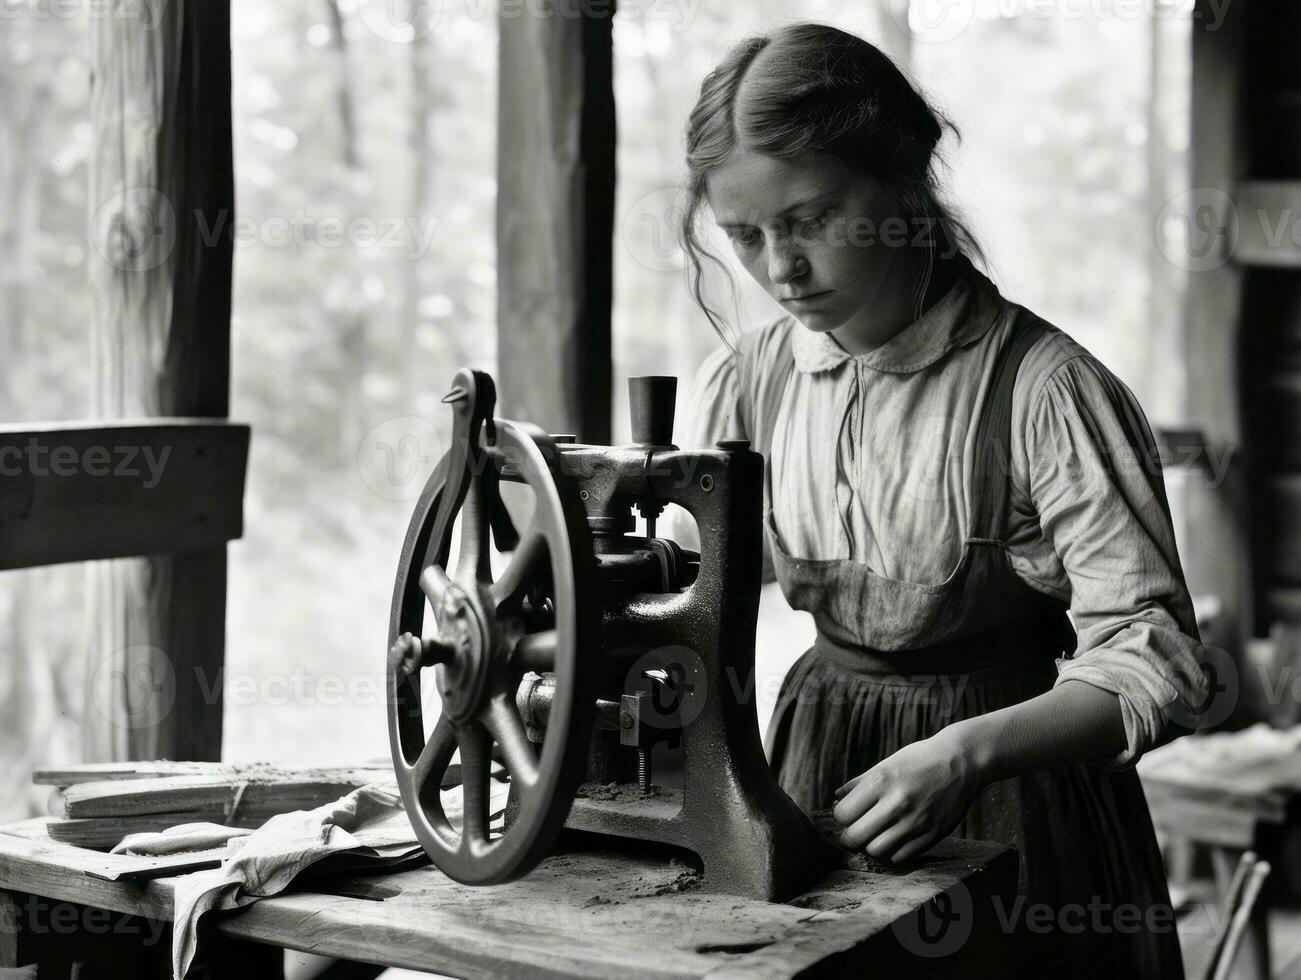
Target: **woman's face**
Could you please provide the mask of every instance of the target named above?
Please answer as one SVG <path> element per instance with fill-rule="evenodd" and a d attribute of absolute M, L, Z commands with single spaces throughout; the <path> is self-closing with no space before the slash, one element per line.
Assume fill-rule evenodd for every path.
<path fill-rule="evenodd" d="M 887 280 L 908 265 L 900 258 L 914 236 L 895 199 L 875 179 L 853 172 L 835 157 L 813 153 L 791 161 L 739 149 L 727 162 L 709 173 L 705 192 L 717 223 L 724 229 L 745 269 L 773 298 L 808 328 L 821 333 L 842 327 L 887 298 Z"/>

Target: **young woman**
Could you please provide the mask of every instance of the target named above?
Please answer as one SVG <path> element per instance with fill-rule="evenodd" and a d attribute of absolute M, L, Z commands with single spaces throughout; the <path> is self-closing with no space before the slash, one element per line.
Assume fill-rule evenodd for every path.
<path fill-rule="evenodd" d="M 744 41 L 706 78 L 687 127 L 688 203 L 681 230 L 696 299 L 720 328 L 700 289 L 704 249 L 696 228 L 707 206 L 746 270 L 787 313 L 710 356 L 693 384 L 694 445 L 741 434 L 765 455 L 765 564 L 794 608 L 812 612 L 819 635 L 785 680 L 766 743 L 779 781 L 806 810 L 833 807 L 844 845 L 893 862 L 915 858 L 948 834 L 1003 842 L 1020 851 L 1022 902 L 1004 912 L 1057 974 L 1181 977 L 1182 965 L 1159 852 L 1133 762 L 1164 736 L 1174 705 L 1201 706 L 1207 694 L 1194 615 L 1178 559 L 1151 432 L 1129 389 L 1068 336 L 1004 297 L 971 261 L 978 247 L 938 199 L 933 165 L 944 122 L 885 55 L 864 40 L 825 25 L 799 24 Z"/>

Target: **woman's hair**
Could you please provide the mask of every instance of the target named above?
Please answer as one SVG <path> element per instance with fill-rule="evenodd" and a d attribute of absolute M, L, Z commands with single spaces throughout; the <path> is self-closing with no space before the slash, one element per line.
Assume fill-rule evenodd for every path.
<path fill-rule="evenodd" d="M 810 152 L 834 155 L 858 171 L 884 183 L 915 219 L 929 220 L 932 234 L 925 275 L 917 286 L 916 301 L 920 308 L 937 250 L 949 257 L 957 250 L 986 258 L 968 228 L 939 198 L 934 177 L 935 148 L 946 126 L 958 134 L 955 126 L 927 103 L 893 61 L 871 43 L 835 27 L 813 23 L 798 23 L 740 41 L 704 80 L 686 128 L 687 189 L 678 235 L 688 260 L 689 287 L 694 300 L 726 343 L 720 315 L 703 299 L 703 258 L 727 272 L 725 264 L 701 245 L 696 228 L 709 174 L 741 147 L 777 159 L 791 159 Z"/>

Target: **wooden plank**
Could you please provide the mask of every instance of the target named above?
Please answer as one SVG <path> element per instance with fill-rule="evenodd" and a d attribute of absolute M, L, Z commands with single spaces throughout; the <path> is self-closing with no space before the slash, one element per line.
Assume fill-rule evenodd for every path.
<path fill-rule="evenodd" d="M 231 282 L 235 216 L 228 0 L 178 0 L 159 6 L 157 18 L 91 17 L 91 158 L 93 410 L 101 417 L 176 416 L 227 417 L 229 405 Z M 98 711 L 88 713 L 84 755 L 91 760 L 158 758 L 213 760 L 220 759 L 226 592 L 226 544 L 165 556 L 108 562 L 91 566 L 89 696 Z M 144 677 L 168 696 L 141 699 L 127 688 Z"/>
<path fill-rule="evenodd" d="M 497 253 L 499 414 L 525 419 L 555 432 L 576 432 L 582 441 L 603 444 L 611 439 L 613 244 L 615 185 L 615 116 L 613 90 L 612 6 L 595 3 L 563 7 L 559 0 L 541 0 L 533 16 L 502 15 L 499 19 Z"/>
<path fill-rule="evenodd" d="M 669 861 L 626 853 L 586 852 L 553 855 L 523 880 L 493 887 L 462 886 L 431 868 L 379 876 L 355 875 L 318 882 L 303 881 L 295 892 L 262 901 L 213 925 L 223 935 L 360 961 L 472 977 L 560 976 L 699 977 L 772 947 L 772 961 L 816 963 L 832 949 L 851 948 L 887 931 L 893 923 L 942 892 L 984 874 L 1015 867 L 1015 856 L 991 844 L 947 841 L 932 856 L 913 868 L 886 870 L 869 862 L 843 872 L 794 904 L 772 904 L 727 896 L 678 891 L 684 867 Z M 174 879 L 130 883 L 95 880 L 75 868 L 113 856 L 78 854 L 77 849 L 0 835 L 0 887 L 168 920 L 175 887 Z"/>
<path fill-rule="evenodd" d="M 241 815 L 278 813 L 313 808 L 340 799 L 353 790 L 377 780 L 374 770 L 337 771 L 297 775 L 258 773 L 243 775 L 188 775 L 166 776 L 143 780 L 113 780 L 77 783 L 67 788 L 63 795 L 63 813 L 69 817 L 119 817 L 140 814 L 164 814 L 205 809 L 230 812 L 237 809 Z"/>
<path fill-rule="evenodd" d="M 146 555 L 168 555 L 214 548 L 242 535 L 245 474 L 250 434 L 248 426 L 195 418 L 133 423 L 91 423 L 83 425 L 0 426 L 0 569 Z"/>
<path fill-rule="evenodd" d="M 36 785 L 45 785 L 63 788 L 77 783 L 91 781 L 124 781 L 156 778 L 162 776 L 190 773 L 201 775 L 215 775 L 230 772 L 234 767 L 218 763 L 172 762 L 160 759 L 136 762 L 80 763 L 53 766 L 35 770 L 30 781 Z"/>
<path fill-rule="evenodd" d="M 0 888 L 49 899 L 87 905 L 122 913 L 140 915 L 153 919 L 170 921 L 173 913 L 174 878 L 140 883 L 107 881 L 88 875 L 88 869 L 103 867 L 118 856 L 96 853 L 47 840 L 17 838 L 0 832 Z"/>
<path fill-rule="evenodd" d="M 219 866 L 226 853 L 225 845 L 219 848 L 158 857 L 106 854 L 78 848 L 70 849 L 68 860 L 76 862 L 77 869 L 85 875 L 107 881 L 141 880 L 179 875 L 190 871 Z M 0 828 L 0 834 L 13 838 L 39 842 L 42 848 L 52 845 L 46 830 L 53 818 L 37 818 Z"/>
<path fill-rule="evenodd" d="M 1239 265 L 1272 268 L 1301 269 L 1301 181 L 1250 181 L 1239 185 L 1235 197 L 1239 226 L 1239 239 L 1234 258 Z"/>
<path fill-rule="evenodd" d="M 243 793 L 226 789 L 231 785 L 222 783 L 214 792 L 201 792 L 188 802 L 188 806 L 160 812 L 142 812 L 84 817 L 52 818 L 43 820 L 40 830 L 43 835 L 62 844 L 105 850 L 115 847 L 130 834 L 163 832 L 183 824 L 206 823 L 255 830 L 276 814 L 313 808 L 339 800 L 354 789 L 354 785 L 339 785 L 331 792 L 325 787 L 307 788 L 308 796 L 301 795 L 305 787 L 299 786 L 295 795 L 281 795 L 275 786 L 249 786 Z M 396 833 L 397 843 L 411 846 L 401 847 L 390 856 L 405 855 L 416 849 L 418 842 L 406 823 L 353 833 L 360 845 L 391 847 Z M 508 789 L 506 782 L 493 782 L 490 791 L 490 813 L 501 814 L 505 808 Z M 458 820 L 460 813 L 460 791 L 458 787 L 443 795 L 444 810 L 450 820 Z M 396 796 L 396 787 L 389 779 L 389 791 Z M 134 786 L 140 783 L 113 784 Z"/>
<path fill-rule="evenodd" d="M 136 857 L 134 866 L 128 867 L 118 865 L 101 869 L 87 868 L 84 873 L 91 877 L 109 881 L 146 880 L 176 876 L 219 867 L 228 855 L 227 847 L 155 857 Z"/>
<path fill-rule="evenodd" d="M 234 764 L 171 762 L 162 759 L 132 763 L 91 763 L 56 766 L 36 770 L 31 777 L 34 784 L 64 787 L 83 782 L 151 779 L 168 776 L 187 775 L 229 777 L 244 776 L 255 776 L 263 778 L 300 777 L 305 774 L 323 774 L 367 772 L 372 774 L 371 778 L 383 777 L 392 772 L 392 764 L 388 762 L 362 763 L 342 768 L 334 767 L 285 766 L 263 763 L 247 765 Z"/>
<path fill-rule="evenodd" d="M 880 940 L 896 940 L 890 934 L 903 920 L 942 895 L 960 893 L 968 902 L 992 894 L 1007 896 L 1015 892 L 1018 864 L 1015 853 L 1006 852 L 993 862 L 977 842 L 953 840 L 943 842 L 940 855 L 909 876 L 903 886 L 884 876 L 868 876 L 854 871 L 835 873 L 829 889 L 824 885 L 818 890 L 822 904 L 834 896 L 836 911 L 820 915 L 788 933 L 781 941 L 738 957 L 709 973 L 710 980 L 775 980 L 819 971 L 831 975 L 832 970 L 842 974 L 850 965 L 838 958 L 865 945 L 864 924 L 874 922 L 870 935 Z M 892 964 L 901 952 L 896 941 L 876 943 Z M 979 965 L 993 975 L 1005 972 L 988 960 Z M 965 969 L 946 964 L 946 975 L 965 975 Z M 936 960 L 929 965 L 938 966 L 944 961 Z"/>
<path fill-rule="evenodd" d="M 468 977 L 699 977 L 712 968 L 723 954 L 698 952 L 696 948 L 720 941 L 739 945 L 771 941 L 816 913 L 718 896 L 654 893 L 671 886 L 680 871 L 665 864 L 654 867 L 624 855 L 590 856 L 559 868 L 545 862 L 522 881 L 486 888 L 459 885 L 430 870 L 375 879 L 390 888 L 402 877 L 401 893 L 380 903 L 295 895 L 275 900 L 275 906 L 255 907 L 263 921 L 246 923 L 249 938 L 289 935 L 289 946 L 349 959 Z M 592 901 L 622 891 L 630 896 L 621 900 Z"/>
<path fill-rule="evenodd" d="M 293 929 L 295 947 L 363 961 L 439 970 L 459 976 L 705 976 L 754 950 L 772 947 L 815 963 L 832 949 L 849 949 L 880 933 L 955 882 L 941 874 L 934 883 L 919 883 L 924 871 L 902 876 L 847 871 L 848 912 L 775 905 L 719 895 L 654 894 L 673 882 L 674 868 L 630 871 L 626 854 L 612 860 L 584 854 L 579 863 L 549 868 L 546 863 L 522 881 L 489 889 L 457 885 L 434 873 L 409 872 L 401 894 L 365 908 L 355 930 L 341 928 L 330 908 L 315 898 L 284 910 L 281 898 L 253 910 L 290 916 L 269 929 L 274 934 Z M 429 942 L 437 943 L 437 957 L 430 957 Z M 308 936 L 299 934 L 307 921 Z M 510 936 L 508 955 L 502 946 Z"/>

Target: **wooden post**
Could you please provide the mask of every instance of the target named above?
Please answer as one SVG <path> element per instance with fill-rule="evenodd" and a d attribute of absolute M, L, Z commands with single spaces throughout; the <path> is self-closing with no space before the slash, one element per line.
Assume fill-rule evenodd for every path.
<path fill-rule="evenodd" d="M 1167 120 L 1171 114 L 1176 75 L 1170 70 L 1181 63 L 1174 45 L 1179 38 L 1173 30 L 1183 26 L 1174 16 L 1173 0 L 1159 0 L 1148 25 L 1150 61 L 1148 77 L 1146 167 L 1150 238 L 1148 260 L 1151 284 L 1147 307 L 1148 323 L 1140 376 L 1161 377 L 1163 382 L 1146 393 L 1145 409 L 1149 417 L 1162 422 L 1182 421 L 1187 392 L 1181 365 L 1171 363 L 1170 353 L 1179 348 L 1182 317 L 1179 301 L 1184 282 L 1180 268 L 1168 257 L 1162 218 L 1176 183 L 1173 179 L 1182 163 L 1181 154 L 1173 148 Z M 1182 93 L 1177 104 L 1182 107 L 1187 93 Z"/>
<path fill-rule="evenodd" d="M 91 169 L 94 410 L 100 417 L 177 416 L 228 416 L 234 197 L 230 87 L 229 0 L 171 0 L 167 3 L 138 5 L 140 17 L 92 17 L 92 115 L 95 143 Z M 102 562 L 89 569 L 87 759 L 108 760 L 154 757 L 211 761 L 220 758 L 226 586 L 226 546 L 220 544 L 174 555 Z"/>
<path fill-rule="evenodd" d="M 1223 23 L 1218 21 L 1208 0 L 1198 0 L 1192 30 L 1191 194 L 1187 216 L 1194 221 L 1214 215 L 1220 229 L 1231 230 L 1231 207 L 1223 208 L 1242 175 L 1243 157 L 1239 126 L 1245 5 L 1232 4 L 1222 11 Z M 1242 444 L 1237 366 L 1243 273 L 1226 253 L 1191 268 L 1186 296 L 1183 356 L 1187 371 L 1187 411 L 1190 422 L 1202 429 L 1211 447 L 1236 453 Z M 1183 560 L 1190 589 L 1194 595 L 1216 595 L 1222 601 L 1224 637 L 1239 653 L 1246 626 L 1250 621 L 1250 569 L 1245 518 L 1245 479 L 1241 460 L 1235 459 L 1220 486 L 1190 482 L 1187 504 L 1189 549 Z M 1189 234 L 1198 234 L 1199 225 L 1189 224 Z"/>
<path fill-rule="evenodd" d="M 1295 53 L 1301 38 L 1301 9 L 1296 5 L 1257 4 L 1252 8 L 1246 43 L 1247 89 L 1250 95 L 1246 108 L 1250 182 L 1239 186 L 1236 197 L 1243 230 L 1237 259 L 1246 269 L 1240 375 L 1244 385 L 1243 405 L 1255 606 L 1252 626 L 1256 636 L 1269 636 L 1276 625 L 1301 623 L 1301 461 L 1301 243 L 1296 216 L 1301 208 L 1301 67 Z"/>
<path fill-rule="evenodd" d="M 498 254 L 498 389 L 502 415 L 528 420 L 550 430 L 577 433 L 584 442 L 609 442 L 612 374 L 611 328 L 615 142 L 611 0 L 583 0 L 575 17 L 576 4 L 547 2 L 500 17 L 497 234 Z"/>

